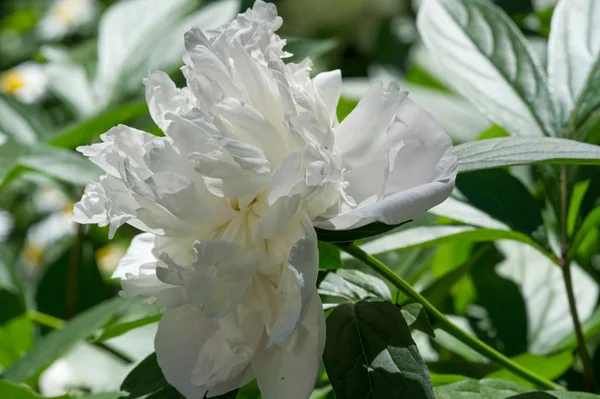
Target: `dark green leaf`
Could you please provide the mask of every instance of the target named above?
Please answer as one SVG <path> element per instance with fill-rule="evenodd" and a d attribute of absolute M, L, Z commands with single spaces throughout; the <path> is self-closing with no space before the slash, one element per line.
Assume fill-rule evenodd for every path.
<path fill-rule="evenodd" d="M 317 228 L 315 228 L 317 235 L 319 241 L 328 242 L 349 242 L 374 236 L 380 235 L 396 228 L 409 221 L 396 225 L 390 225 L 380 222 L 375 222 L 359 228 L 347 230 L 328 230 Z"/>
<path fill-rule="evenodd" d="M 531 237 L 541 228 L 543 223 L 539 204 L 523 184 L 508 172 L 499 168 L 459 175 L 456 181 L 456 186 L 471 204 L 495 218 L 505 223 L 515 230 L 523 233 Z"/>
<path fill-rule="evenodd" d="M 538 138 L 522 137 L 509 137 L 474 141 L 458 145 L 453 148 L 453 152 L 459 160 L 459 173 L 469 172 L 479 170 L 518 165 L 546 163 L 559 164 L 600 164 L 600 146 L 565 139 L 542 137 Z"/>
<path fill-rule="evenodd" d="M 41 397 L 29 387 L 28 387 L 4 380 L 0 380 L 0 398 L 13 399 L 38 399 Z"/>
<path fill-rule="evenodd" d="M 121 106 L 121 107 L 104 112 L 92 118 L 67 129 L 52 138 L 47 143 L 53 146 L 73 149 L 80 145 L 86 144 L 90 141 L 114 126 L 144 115 L 148 114 L 148 107 L 145 101 L 143 102 L 133 103 Z"/>
<path fill-rule="evenodd" d="M 485 379 L 480 381 L 474 380 L 466 380 L 452 384 L 436 388 L 435 391 L 436 399 L 505 399 L 511 397 L 516 394 L 528 392 L 530 389 L 522 386 L 513 382 L 493 379 Z"/>
<path fill-rule="evenodd" d="M 599 399 L 600 396 L 587 393 L 577 392 L 551 391 L 541 391 L 537 392 L 533 392 L 525 393 L 509 397 L 509 399 Z"/>
<path fill-rule="evenodd" d="M 332 244 L 324 242 L 318 242 L 319 256 L 319 268 L 328 270 L 341 268 L 343 265 L 341 257 L 341 252 L 339 248 Z"/>
<path fill-rule="evenodd" d="M 368 398 L 375 399 L 395 399 L 435 398 L 426 366 L 411 336 L 410 331 L 398 308 L 388 302 L 359 302 L 359 303 L 339 305 L 327 319 L 327 336 L 324 361 L 328 376 L 338 399 Z"/>
<path fill-rule="evenodd" d="M 157 315 L 153 315 L 129 322 L 127 322 L 110 326 L 105 329 L 98 338 L 94 339 L 95 342 L 102 342 L 112 338 L 120 336 L 126 333 L 131 330 L 159 321 L 162 316 L 161 313 Z"/>
<path fill-rule="evenodd" d="M 106 301 L 97 306 L 82 313 L 66 324 L 64 328 L 50 332 L 37 342 L 36 346 L 1 374 L 3 378 L 17 382 L 22 382 L 46 367 L 54 360 L 65 353 L 80 341 L 91 334 L 111 318 L 128 307 L 134 301 L 131 299 L 116 298 Z"/>
<path fill-rule="evenodd" d="M 389 289 L 385 282 L 380 279 L 357 270 L 338 269 L 335 273 L 332 272 L 328 273 L 319 286 L 319 294 L 339 298 L 350 301 L 357 301 L 367 299 L 378 299 L 391 300 L 391 294 Z"/>
<path fill-rule="evenodd" d="M 410 330 L 418 330 L 423 332 L 430 336 L 430 337 L 435 338 L 435 333 L 430 323 L 425 310 L 421 304 L 417 303 L 412 303 L 401 306 L 401 312 Z"/>

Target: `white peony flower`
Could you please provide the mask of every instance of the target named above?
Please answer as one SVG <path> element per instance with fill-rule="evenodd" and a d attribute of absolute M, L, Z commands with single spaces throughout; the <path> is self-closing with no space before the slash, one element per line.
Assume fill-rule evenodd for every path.
<path fill-rule="evenodd" d="M 113 276 L 122 279 L 123 294 L 152 296 L 166 309 L 154 343 L 158 360 L 166 379 L 188 398 L 218 395 L 233 390 L 256 378 L 264 398 L 308 398 L 313 388 L 324 343 L 324 317 L 315 286 L 318 270 L 317 227 L 324 229 L 352 229 L 377 221 L 393 225 L 404 222 L 443 201 L 453 189 L 457 162 L 451 153 L 451 141 L 430 115 L 417 106 L 395 85 L 374 84 L 351 114 L 340 124 L 335 116 L 342 81 L 338 70 L 310 77 L 310 59 L 300 64 L 283 63 L 285 41 L 274 33 L 283 24 L 274 5 L 258 0 L 253 8 L 217 30 L 203 32 L 194 28 L 185 35 L 184 73 L 188 86 L 179 90 L 164 72 L 151 73 L 146 82 L 147 99 L 152 117 L 165 134 L 162 138 L 125 126 L 117 126 L 101 136 L 103 142 L 78 149 L 107 172 L 96 182 L 90 182 L 81 201 L 74 207 L 75 222 L 108 225 L 111 237 L 124 222 L 145 231 L 136 237 Z"/>
<path fill-rule="evenodd" d="M 48 83 L 46 75 L 43 66 L 34 62 L 25 62 L 0 74 L 0 92 L 15 97 L 20 101 L 24 103 L 35 103 L 40 101 L 46 95 Z"/>
<path fill-rule="evenodd" d="M 38 31 L 41 38 L 48 40 L 57 40 L 74 31 L 80 27 L 92 21 L 97 13 L 98 8 L 95 0 L 55 0 L 49 9 L 47 13 L 41 20 L 38 26 Z"/>

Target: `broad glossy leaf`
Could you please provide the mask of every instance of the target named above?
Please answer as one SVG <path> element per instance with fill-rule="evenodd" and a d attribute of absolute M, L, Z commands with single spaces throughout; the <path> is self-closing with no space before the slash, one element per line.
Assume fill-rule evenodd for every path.
<path fill-rule="evenodd" d="M 411 336 L 410 331 L 398 308 L 388 302 L 359 302 L 359 303 L 339 305 L 327 319 L 327 337 L 324 355 L 324 361 L 328 376 L 338 399 L 368 398 L 377 399 L 392 399 L 396 398 L 409 399 L 434 398 L 432 386 L 426 366 Z"/>
<path fill-rule="evenodd" d="M 487 213 L 492 217 L 506 224 L 515 230 L 531 237 L 538 234 L 543 224 L 540 206 L 537 201 L 520 181 L 505 170 L 497 169 L 492 169 L 459 175 L 456 181 L 456 186 L 472 205 Z"/>
<path fill-rule="evenodd" d="M 102 342 L 112 338 L 120 336 L 134 329 L 140 328 L 146 325 L 158 322 L 162 316 L 161 314 L 142 318 L 137 320 L 132 321 L 109 326 L 104 330 L 98 338 L 94 339 L 94 342 Z"/>
<path fill-rule="evenodd" d="M 71 149 L 75 149 L 77 146 L 86 144 L 114 126 L 132 119 L 148 114 L 148 105 L 144 102 L 138 102 L 121 106 L 104 112 L 92 118 L 68 128 L 58 134 L 48 141 L 48 144 L 57 147 L 62 147 Z"/>
<path fill-rule="evenodd" d="M 460 382 L 436 388 L 435 393 L 437 399 L 505 399 L 511 397 L 516 394 L 525 393 L 531 390 L 514 382 L 494 379 L 473 380 L 469 379 Z"/>
<path fill-rule="evenodd" d="M 434 246 L 446 243 L 467 242 L 487 242 L 502 239 L 514 240 L 534 245 L 532 241 L 526 235 L 514 231 L 478 228 L 470 226 L 434 226 L 430 227 L 418 227 L 389 234 L 359 246 L 365 251 L 371 254 L 378 254 L 400 249 L 408 249 Z"/>
<path fill-rule="evenodd" d="M 546 78 L 540 62 L 518 28 L 502 10 L 485 0 L 425 0 L 419 10 L 418 27 L 421 35 L 432 56 L 443 68 L 444 77 L 450 81 L 455 89 L 466 97 L 489 118 L 513 135 L 522 136 L 530 136 L 557 135 L 553 107 L 547 87 Z"/>
<path fill-rule="evenodd" d="M 319 241 L 328 242 L 350 242 L 361 239 L 375 236 L 383 234 L 402 225 L 390 225 L 380 222 L 375 222 L 365 226 L 349 230 L 328 230 L 317 228 L 315 228 L 317 235 Z"/>
<path fill-rule="evenodd" d="M 111 318 L 128 307 L 134 301 L 131 299 L 115 298 L 106 301 L 80 314 L 66 324 L 64 328 L 52 331 L 39 340 L 35 346 L 21 358 L 4 371 L 1 377 L 16 382 L 22 382 L 44 368 L 61 355 L 65 353 L 79 341 L 90 335 Z"/>
<path fill-rule="evenodd" d="M 595 0 L 561 0 L 554 11 L 548 47 L 548 82 L 555 101 L 560 108 L 561 124 L 567 128 L 570 120 L 573 124 L 572 128 L 580 127 L 589 118 L 600 109 L 600 26 L 597 22 L 600 18 L 600 3 Z"/>
<path fill-rule="evenodd" d="M 417 303 L 412 303 L 401 306 L 401 312 L 410 330 L 418 330 L 423 332 L 430 336 L 430 337 L 435 338 L 435 333 L 430 323 L 425 310 L 421 304 Z"/>
<path fill-rule="evenodd" d="M 512 358 L 512 360 L 529 370 L 534 370 L 538 376 L 551 380 L 555 380 L 567 371 L 572 365 L 574 360 L 572 351 L 567 351 L 547 356 L 542 356 L 526 353 Z M 524 386 L 529 386 L 535 389 L 535 386 L 529 382 L 505 369 L 501 369 L 486 376 L 486 378 L 492 378 L 513 381 Z"/>
<path fill-rule="evenodd" d="M 510 166 L 542 163 L 565 164 L 600 164 L 600 146 L 578 142 L 573 140 L 554 138 L 511 137 L 474 141 L 455 146 L 453 150 L 459 161 L 459 173 L 469 172 L 478 170 Z"/>
<path fill-rule="evenodd" d="M 339 298 L 349 301 L 356 301 L 368 299 L 391 300 L 391 293 L 386 283 L 377 277 L 366 274 L 358 270 L 338 269 L 335 273 L 331 272 L 327 274 L 319 286 L 319 294 Z"/>

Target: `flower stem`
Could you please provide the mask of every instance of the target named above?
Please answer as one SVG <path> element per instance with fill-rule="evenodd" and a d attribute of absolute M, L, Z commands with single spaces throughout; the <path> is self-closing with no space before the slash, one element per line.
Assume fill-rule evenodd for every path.
<path fill-rule="evenodd" d="M 409 284 L 396 274 L 384 264 L 374 257 L 364 251 L 354 243 L 340 243 L 336 245 L 344 251 L 366 264 L 393 284 L 408 296 L 420 303 L 435 320 L 440 328 L 479 353 L 501 365 L 508 370 L 528 381 L 542 388 L 560 390 L 565 390 L 562 386 L 546 379 L 523 367 L 481 341 L 465 332 L 453 323 L 424 297 L 420 294 Z"/>
<path fill-rule="evenodd" d="M 577 340 L 578 348 L 583 367 L 585 387 L 588 392 L 594 392 L 594 388 L 599 389 L 593 375 L 591 364 L 590 356 L 587 349 L 576 304 L 571 274 L 570 261 L 568 258 L 569 249 L 568 230 L 568 208 L 567 169 L 566 165 L 561 165 L 560 173 L 561 217 L 561 255 L 559 261 L 563 276 L 571 315 Z"/>

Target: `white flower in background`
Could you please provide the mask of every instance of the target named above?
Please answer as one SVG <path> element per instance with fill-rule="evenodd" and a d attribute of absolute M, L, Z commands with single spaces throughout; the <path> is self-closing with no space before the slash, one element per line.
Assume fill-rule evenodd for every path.
<path fill-rule="evenodd" d="M 11 232 L 13 227 L 13 219 L 11 215 L 7 212 L 3 210 L 0 210 L 0 243 L 4 242 L 8 236 Z"/>
<path fill-rule="evenodd" d="M 0 76 L 0 91 L 7 95 L 16 97 L 20 101 L 24 103 L 35 103 L 40 101 L 46 95 L 48 83 L 46 75 L 43 66 L 34 62 L 25 62 L 1 73 Z"/>
<path fill-rule="evenodd" d="M 166 309 L 154 343 L 159 363 L 167 380 L 188 398 L 219 395 L 243 385 L 256 377 L 264 398 L 307 399 L 312 391 L 324 342 L 324 317 L 315 285 L 318 271 L 317 227 L 336 230 L 356 228 L 377 221 L 393 225 L 406 221 L 443 201 L 453 189 L 457 164 L 451 153 L 451 141 L 429 114 L 417 106 L 395 85 L 373 84 L 355 110 L 340 124 L 335 116 L 342 81 L 338 70 L 310 77 L 311 60 L 299 64 L 283 63 L 285 41 L 274 33 L 283 24 L 274 5 L 258 0 L 253 8 L 215 31 L 190 30 L 185 36 L 184 72 L 188 86 L 179 90 L 164 72 L 152 73 L 146 81 L 146 95 L 152 117 L 167 136 L 159 137 L 121 125 L 101 136 L 103 142 L 78 149 L 107 172 L 96 182 L 90 182 L 81 201 L 74 208 L 76 222 L 109 225 L 110 236 L 125 222 L 146 232 L 135 237 L 113 277 L 121 278 L 124 295 L 151 295 Z"/>
<path fill-rule="evenodd" d="M 97 5 L 95 0 L 54 0 L 47 12 L 38 25 L 38 31 L 41 38 L 48 40 L 55 40 L 60 39 L 66 35 L 75 31 L 82 26 L 92 21 L 97 13 Z"/>

